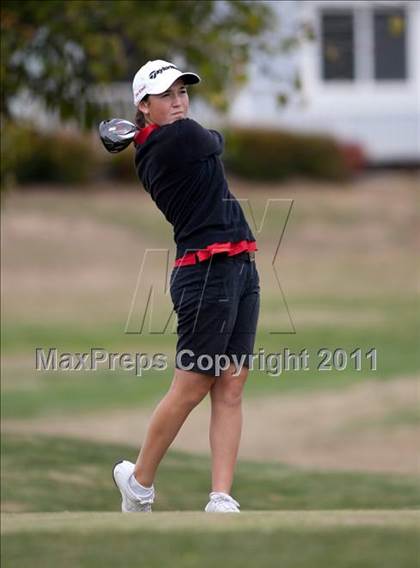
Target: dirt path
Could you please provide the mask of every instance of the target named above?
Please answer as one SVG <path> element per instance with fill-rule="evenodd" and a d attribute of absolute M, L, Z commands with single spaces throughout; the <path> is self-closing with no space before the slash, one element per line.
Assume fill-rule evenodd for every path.
<path fill-rule="evenodd" d="M 420 437 L 420 428 L 414 417 L 418 409 L 420 381 L 410 378 L 402 378 L 397 380 L 361 382 L 349 388 L 331 392 L 283 395 L 244 400 L 244 425 L 240 454 L 240 458 L 261 461 L 277 461 L 303 467 L 317 469 L 407 473 L 415 474 L 420 472 L 418 445 Z M 152 409 L 144 410 L 122 410 L 92 414 L 87 416 L 40 419 L 27 421 L 9 421 L 4 424 L 4 430 L 25 433 L 38 433 L 51 435 L 77 437 L 96 441 L 129 444 L 133 445 L 133 453 L 143 438 Z M 190 416 L 173 444 L 173 449 L 208 454 L 209 400 L 205 400 Z"/>

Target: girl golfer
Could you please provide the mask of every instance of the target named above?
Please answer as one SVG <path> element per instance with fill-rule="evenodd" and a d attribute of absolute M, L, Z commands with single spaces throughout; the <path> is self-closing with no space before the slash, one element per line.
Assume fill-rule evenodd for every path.
<path fill-rule="evenodd" d="M 134 103 L 137 109 L 136 121 L 140 129 L 135 138 L 136 153 L 135 162 L 138 175 L 148 193 L 173 227 L 176 246 L 176 260 L 170 278 L 170 292 L 177 318 L 177 341 L 175 371 L 170 388 L 153 412 L 140 453 L 135 464 L 125 460 L 116 464 L 113 470 L 114 480 L 122 495 L 122 512 L 150 512 L 155 496 L 153 484 L 158 466 L 190 412 L 209 394 L 211 399 L 211 416 L 209 436 L 212 459 L 212 486 L 205 512 L 239 512 L 239 503 L 230 495 L 240 440 L 242 420 L 241 398 L 253 351 L 259 310 L 259 277 L 255 262 L 256 243 L 238 202 L 228 188 L 220 156 L 223 150 L 223 138 L 217 131 L 206 129 L 187 117 L 189 105 L 187 86 L 200 82 L 200 76 L 189 72 L 183 73 L 170 62 L 155 60 L 144 64 L 133 78 Z"/>

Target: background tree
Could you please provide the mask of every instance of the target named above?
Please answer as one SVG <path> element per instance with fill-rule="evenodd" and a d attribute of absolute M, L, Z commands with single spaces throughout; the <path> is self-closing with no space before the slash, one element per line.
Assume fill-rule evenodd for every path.
<path fill-rule="evenodd" d="M 103 112 L 97 97 L 92 96 L 92 88 L 116 81 L 130 81 L 142 62 L 158 57 L 175 61 L 190 67 L 206 78 L 205 95 L 210 103 L 218 108 L 226 108 L 228 87 L 243 83 L 246 79 L 246 66 L 252 50 L 266 50 L 260 37 L 270 28 L 272 20 L 270 4 L 237 0 L 232 1 L 144 0 L 140 1 L 126 0 L 42 0 L 4 0 L 1 9 L 1 78 L 2 82 L 1 103 L 1 116 L 11 118 L 11 103 L 14 97 L 23 91 L 32 97 L 42 101 L 48 110 L 57 111 L 62 120 L 80 117 L 81 105 L 84 110 L 83 122 L 88 128 Z"/>

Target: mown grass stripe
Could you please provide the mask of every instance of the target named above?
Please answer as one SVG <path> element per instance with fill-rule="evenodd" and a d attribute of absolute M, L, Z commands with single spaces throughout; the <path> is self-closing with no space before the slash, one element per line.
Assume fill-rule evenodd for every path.
<path fill-rule="evenodd" d="M 249 511 L 240 514 L 214 515 L 193 511 L 156 512 L 149 515 L 140 515 L 101 512 L 26 513 L 6 513 L 1 516 L 2 534 L 21 533 L 46 533 L 120 531 L 125 532 L 144 530 L 161 532 L 172 531 L 234 531 L 257 530 L 263 532 L 285 529 L 301 528 L 311 530 L 328 529 L 340 527 L 381 527 L 415 529 L 420 527 L 420 511 L 363 510 L 357 511 L 341 510 L 331 511 Z"/>

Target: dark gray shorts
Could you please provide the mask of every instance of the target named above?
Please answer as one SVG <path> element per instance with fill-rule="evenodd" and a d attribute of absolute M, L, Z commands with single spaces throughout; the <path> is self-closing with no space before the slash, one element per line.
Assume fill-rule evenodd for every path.
<path fill-rule="evenodd" d="M 253 353 L 260 305 L 260 293 L 259 276 L 255 261 L 250 259 L 249 253 L 242 253 L 232 256 L 218 252 L 207 260 L 191 265 L 176 267 L 172 271 L 170 281 L 170 291 L 173 304 L 178 317 L 177 330 L 178 336 L 175 367 L 179 369 L 188 370 L 214 376 L 221 376 L 220 365 L 225 365 L 226 357 L 219 357 L 225 354 L 231 362 L 243 361 L 243 366 L 249 367 L 249 360 Z M 236 359 L 231 357 L 236 354 Z"/>

